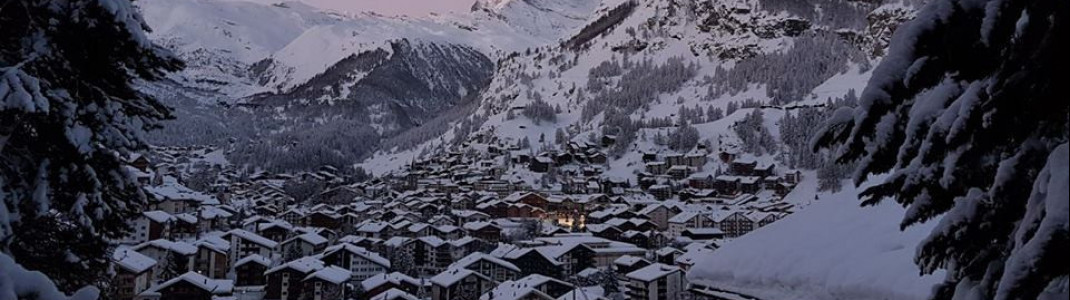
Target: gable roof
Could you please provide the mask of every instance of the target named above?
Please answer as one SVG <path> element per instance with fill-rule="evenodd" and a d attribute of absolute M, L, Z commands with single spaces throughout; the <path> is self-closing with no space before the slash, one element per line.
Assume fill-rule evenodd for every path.
<path fill-rule="evenodd" d="M 248 263 L 256 263 L 266 267 L 270 267 L 272 262 L 268 259 L 258 254 L 251 254 L 235 262 L 235 267 L 241 266 Z"/>
<path fill-rule="evenodd" d="M 392 283 L 395 285 L 399 285 L 403 283 L 411 284 L 417 286 L 421 286 L 421 280 L 416 279 L 400 272 L 384 273 L 370 277 L 361 282 L 361 286 L 364 291 L 368 291 L 387 283 Z"/>
<path fill-rule="evenodd" d="M 349 270 L 345 269 L 335 266 L 328 266 L 312 273 L 306 276 L 304 280 L 317 279 L 323 280 L 329 282 L 336 284 L 341 284 L 349 280 L 351 276 L 351 272 Z"/>
<path fill-rule="evenodd" d="M 258 244 L 267 248 L 274 248 L 279 244 L 274 241 L 264 237 L 258 234 L 254 233 L 241 229 L 233 229 L 225 234 L 238 237 L 245 240 Z"/>
<path fill-rule="evenodd" d="M 431 278 L 430 281 L 434 284 L 444 287 L 450 287 L 461 280 L 470 276 L 475 276 L 483 279 L 489 281 L 491 280 L 487 277 L 477 272 L 466 269 L 460 268 L 458 269 L 449 269 L 438 274 Z"/>
<path fill-rule="evenodd" d="M 133 273 L 138 274 L 146 271 L 156 265 L 157 261 L 140 253 L 128 248 L 119 248 L 113 253 L 112 258 L 115 264 Z"/>
<path fill-rule="evenodd" d="M 497 257 L 492 256 L 481 252 L 474 252 L 450 265 L 449 268 L 466 268 L 473 264 L 477 263 L 480 261 L 486 261 L 520 273 L 522 271 L 514 264 Z"/>
<path fill-rule="evenodd" d="M 682 272 L 679 267 L 667 265 L 659 263 L 655 263 L 626 274 L 626 278 L 647 282 L 652 281 L 671 274 L 675 272 Z"/>
<path fill-rule="evenodd" d="M 231 294 L 233 290 L 233 280 L 216 279 L 212 279 L 198 273 L 190 271 L 154 287 L 149 290 L 149 291 L 157 293 L 161 290 L 180 282 L 186 282 L 191 284 L 198 288 L 209 292 L 216 295 L 220 295 Z"/>
<path fill-rule="evenodd" d="M 303 257 L 270 269 L 265 272 L 266 275 L 285 269 L 291 269 L 303 273 L 309 273 L 324 268 L 325 264 L 324 262 L 315 257 Z"/>
<path fill-rule="evenodd" d="M 391 265 L 389 260 L 381 256 L 377 253 L 358 246 L 346 243 L 331 246 L 325 249 L 323 256 L 329 256 L 340 251 L 343 251 L 360 257 L 386 268 L 389 268 Z"/>
<path fill-rule="evenodd" d="M 183 242 L 178 242 L 162 239 L 156 239 L 158 240 L 147 241 L 132 248 L 136 251 L 139 251 L 147 247 L 154 247 L 170 251 L 184 255 L 194 255 L 197 251 L 197 247 L 191 244 Z"/>
<path fill-rule="evenodd" d="M 393 288 L 383 292 L 369 298 L 369 300 L 418 300 L 420 299 L 406 292 Z"/>

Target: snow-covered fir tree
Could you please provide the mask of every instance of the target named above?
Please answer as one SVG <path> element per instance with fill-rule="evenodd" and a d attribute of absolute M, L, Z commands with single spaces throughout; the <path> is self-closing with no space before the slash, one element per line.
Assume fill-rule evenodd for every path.
<path fill-rule="evenodd" d="M 837 149 L 840 161 L 856 161 L 860 164 L 854 179 L 859 184 L 873 174 L 890 173 L 882 182 L 860 193 L 867 205 L 889 198 L 908 207 L 901 224 L 902 228 L 937 218 L 937 225 L 919 247 L 915 259 L 925 274 L 946 268 L 947 279 L 934 292 L 935 299 L 1030 299 L 1067 293 L 1068 205 L 1067 129 L 1070 88 L 1065 82 L 1070 64 L 1067 58 L 1070 30 L 1070 2 L 1054 0 L 1024 1 L 935 0 L 920 10 L 920 14 L 893 37 L 891 48 L 860 97 L 858 108 L 839 108 L 814 144 Z"/>
<path fill-rule="evenodd" d="M 71 292 L 88 285 L 105 285 L 108 277 L 110 240 L 121 237 L 128 229 L 127 220 L 145 204 L 145 197 L 122 166 L 124 157 L 143 147 L 141 131 L 156 126 L 157 122 L 170 116 L 169 109 L 131 87 L 135 81 L 159 79 L 164 71 L 178 69 L 180 62 L 146 38 L 144 23 L 130 0 L 84 0 L 50 1 L 15 0 L 4 2 L 0 8 L 0 87 L 0 253 L 0 260 L 11 258 L 25 268 L 42 272 L 53 280 L 61 290 Z M 51 298 L 49 290 L 18 285 L 23 280 L 11 280 L 4 269 L 0 274 L 0 298 L 11 299 Z M 16 268 L 8 263 L 0 263 L 6 269 Z"/>

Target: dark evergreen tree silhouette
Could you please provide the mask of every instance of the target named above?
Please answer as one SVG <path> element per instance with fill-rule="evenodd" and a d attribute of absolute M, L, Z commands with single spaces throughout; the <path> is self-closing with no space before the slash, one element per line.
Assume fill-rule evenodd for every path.
<path fill-rule="evenodd" d="M 160 79 L 165 71 L 178 69 L 182 64 L 168 52 L 150 42 L 144 32 L 147 28 L 132 3 L 124 0 L 72 0 L 68 1 L 14 0 L 0 3 L 0 163 L 0 251 L 8 254 L 27 269 L 40 271 L 53 279 L 61 289 L 69 292 L 80 287 L 104 282 L 109 264 L 110 239 L 119 238 L 128 230 L 127 220 L 142 209 L 146 198 L 122 166 L 123 157 L 143 147 L 141 131 L 156 127 L 158 121 L 170 117 L 170 110 L 133 87 L 135 81 Z"/>
<path fill-rule="evenodd" d="M 901 226 L 906 227 L 938 217 L 938 224 L 917 250 L 916 261 L 925 274 L 946 268 L 948 278 L 933 292 L 936 299 L 1035 299 L 1049 288 L 1060 289 L 1065 298 L 1068 269 L 1066 199 L 1053 199 L 1051 191 L 1066 190 L 1066 155 L 1069 84 L 1067 86 L 1068 21 L 1070 2 L 1057 0 L 936 0 L 920 10 L 917 18 L 896 33 L 888 53 L 859 99 L 858 109 L 839 108 L 814 143 L 816 147 L 829 147 L 838 151 L 840 161 L 859 161 L 859 167 L 853 179 L 859 184 L 873 174 L 890 173 L 882 182 L 860 192 L 865 204 L 873 204 L 890 197 L 908 208 Z"/>

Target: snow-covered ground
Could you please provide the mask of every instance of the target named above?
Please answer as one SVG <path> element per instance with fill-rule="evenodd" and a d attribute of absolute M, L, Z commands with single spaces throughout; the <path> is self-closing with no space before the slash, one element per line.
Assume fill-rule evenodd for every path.
<path fill-rule="evenodd" d="M 861 207 L 854 188 L 847 188 L 836 194 L 821 194 L 813 204 L 786 218 L 750 233 L 727 244 L 698 261 L 688 275 L 690 282 L 751 295 L 767 300 L 792 299 L 926 299 L 933 286 L 942 280 L 943 274 L 922 275 L 913 261 L 916 245 L 932 230 L 932 223 L 915 226 L 900 232 L 898 226 L 905 210 L 891 200 L 872 207 Z M 812 197 L 812 192 L 787 197 Z"/>

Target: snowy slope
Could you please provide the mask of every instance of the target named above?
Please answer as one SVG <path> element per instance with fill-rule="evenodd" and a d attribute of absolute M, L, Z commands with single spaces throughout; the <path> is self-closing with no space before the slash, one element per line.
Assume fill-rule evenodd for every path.
<path fill-rule="evenodd" d="M 348 56 L 389 46 L 392 41 L 405 39 L 442 44 L 457 44 L 474 48 L 492 57 L 554 42 L 584 23 L 599 1 L 552 0 L 504 2 L 468 13 L 416 18 L 404 17 L 390 17 L 369 13 L 348 13 L 323 10 L 298 2 L 219 0 L 145 0 L 138 3 L 153 31 L 151 38 L 175 51 L 188 62 L 189 68 L 174 78 L 187 86 L 219 91 L 236 98 L 267 91 L 285 91 L 303 83 Z"/>
<path fill-rule="evenodd" d="M 338 22 L 339 20 L 319 12 L 314 8 L 298 2 L 280 2 L 276 6 L 239 1 L 199 0 L 142 0 L 137 3 L 153 31 L 152 37 L 177 50 L 182 54 L 203 49 L 214 52 L 220 52 L 237 59 L 242 62 L 251 64 L 283 48 L 311 27 Z"/>
<path fill-rule="evenodd" d="M 733 241 L 698 261 L 688 275 L 689 280 L 695 283 L 756 296 L 766 300 L 787 299 L 926 299 L 932 287 L 943 279 L 943 273 L 922 276 L 913 261 L 915 246 L 928 235 L 934 224 L 923 224 L 900 231 L 898 225 L 905 210 L 891 201 L 872 207 L 860 207 L 856 189 L 850 188 L 835 194 L 821 194 L 814 204 L 779 221 L 748 234 Z"/>
<path fill-rule="evenodd" d="M 861 58 L 864 52 L 850 49 L 871 47 L 872 43 L 853 40 L 850 36 L 873 28 L 833 28 L 784 11 L 768 11 L 761 9 L 767 0 L 695 1 L 651 0 L 633 1 L 607 1 L 602 2 L 587 22 L 560 43 L 532 49 L 502 59 L 493 80 L 481 97 L 474 121 L 481 126 L 473 130 L 455 127 L 441 135 L 445 141 L 492 136 L 507 143 L 515 143 L 525 138 L 535 141 L 543 137 L 553 137 L 559 128 L 565 130 L 570 140 L 585 140 L 590 135 L 603 133 L 605 118 L 601 113 L 589 119 L 582 116 L 599 89 L 595 85 L 605 84 L 603 89 L 619 90 L 639 85 L 660 91 L 642 96 L 645 103 L 635 109 L 627 108 L 633 121 L 649 121 L 655 118 L 674 118 L 681 107 L 724 108 L 730 103 L 750 100 L 767 103 L 773 100 L 770 96 L 772 87 L 760 82 L 749 83 L 746 88 L 725 88 L 731 84 L 723 77 L 742 77 L 734 75 L 716 76 L 749 60 L 767 60 L 766 56 L 792 51 L 799 37 L 812 34 L 850 44 L 841 51 L 854 51 L 854 57 L 824 68 L 836 72 L 827 72 L 808 88 L 810 93 L 794 100 L 802 104 L 822 103 L 829 98 L 842 97 L 853 89 L 859 90 L 869 76 L 868 67 L 879 57 Z M 450 146 L 440 142 L 430 141 L 412 149 L 384 149 L 362 164 L 375 174 L 390 172 L 419 155 L 431 155 Z M 678 82 L 669 82 L 660 77 L 627 82 L 628 72 L 642 73 L 648 71 L 636 65 L 664 66 L 671 60 L 678 60 L 694 73 Z M 523 116 L 509 118 L 510 113 L 518 115 L 537 99 L 561 110 L 554 117 L 554 121 L 537 123 Z M 638 167 L 629 152 L 659 148 L 647 143 L 638 143 L 612 164 L 610 174 L 627 175 Z M 715 124 L 698 124 L 703 139 L 712 140 L 729 133 L 731 124 L 740 116 Z M 622 65 L 624 70 L 605 78 L 601 84 L 591 80 L 593 70 L 608 63 Z M 768 81 L 792 81 L 794 76 L 806 77 L 815 75 L 796 72 L 769 74 Z M 475 9 L 515 5 L 513 1 L 483 1 Z M 615 97 L 607 97 L 602 106 L 622 107 Z M 866 11 L 859 10 L 857 18 L 866 19 Z M 873 11 L 882 12 L 890 9 L 874 6 Z M 672 128 L 665 128 L 662 133 L 667 134 Z M 896 19 L 878 17 L 874 20 Z M 835 52 L 831 56 L 847 55 Z M 784 64 L 796 64 L 787 59 Z"/>
<path fill-rule="evenodd" d="M 472 7 L 471 20 L 474 25 L 480 28 L 491 29 L 495 27 L 500 27 L 510 28 L 542 41 L 554 41 L 567 35 L 587 21 L 590 16 L 599 5 L 601 1 L 593 0 L 573 0 L 569 1 L 553 0 L 478 0 Z"/>

